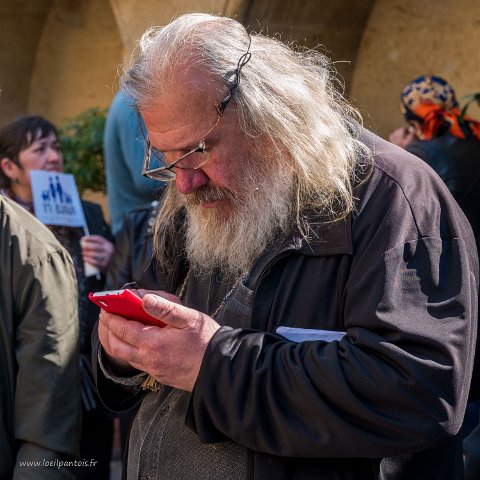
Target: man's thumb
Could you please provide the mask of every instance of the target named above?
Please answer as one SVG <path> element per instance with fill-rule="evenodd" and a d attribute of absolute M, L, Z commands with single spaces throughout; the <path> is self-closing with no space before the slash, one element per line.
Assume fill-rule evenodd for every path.
<path fill-rule="evenodd" d="M 142 299 L 142 304 L 145 311 L 152 316 L 173 327 L 180 328 L 186 327 L 187 323 L 181 310 L 186 307 L 155 294 L 146 294 Z"/>

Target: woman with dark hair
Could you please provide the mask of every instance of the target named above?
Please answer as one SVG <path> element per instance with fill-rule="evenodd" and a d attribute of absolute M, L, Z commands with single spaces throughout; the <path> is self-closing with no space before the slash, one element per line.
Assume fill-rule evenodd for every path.
<path fill-rule="evenodd" d="M 94 460 L 98 463 L 77 470 L 78 478 L 99 479 L 108 479 L 113 430 L 113 420 L 105 414 L 96 395 L 96 389 L 91 379 L 90 342 L 91 333 L 99 313 L 97 307 L 88 301 L 88 292 L 102 289 L 104 285 L 104 276 L 114 251 L 110 229 L 103 217 L 100 205 L 82 200 L 82 205 L 90 235 L 84 236 L 83 229 L 60 226 L 48 226 L 72 257 L 76 272 L 78 288 L 78 306 L 80 326 L 80 340 L 83 420 L 80 453 L 82 459 Z M 0 133 L 0 193 L 10 198 L 35 215 L 30 178 L 30 170 L 43 170 L 55 172 L 63 172 L 63 159 L 57 131 L 54 125 L 40 116 L 24 116 L 1 128 Z M 101 272 L 101 276 L 86 276 L 84 263 L 90 264 Z"/>

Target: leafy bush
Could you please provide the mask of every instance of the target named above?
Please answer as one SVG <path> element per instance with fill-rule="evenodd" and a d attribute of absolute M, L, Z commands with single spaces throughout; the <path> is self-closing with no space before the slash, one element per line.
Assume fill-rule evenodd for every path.
<path fill-rule="evenodd" d="M 65 164 L 65 172 L 73 174 L 75 178 L 78 190 L 80 195 L 87 189 L 94 191 L 106 193 L 103 153 L 103 134 L 107 110 L 96 107 L 91 108 L 72 118 L 68 119 L 66 123 L 59 128 L 59 136 Z"/>
<path fill-rule="evenodd" d="M 473 103 L 475 102 L 480 108 L 480 92 L 476 92 L 478 93 L 471 94 L 464 97 L 467 101 L 463 107 L 461 113 L 460 117 L 460 121 L 463 122 L 469 106 Z"/>

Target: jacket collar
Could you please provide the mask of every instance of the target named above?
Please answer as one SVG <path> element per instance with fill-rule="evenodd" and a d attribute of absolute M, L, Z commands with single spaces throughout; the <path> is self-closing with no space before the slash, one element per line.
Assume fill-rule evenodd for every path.
<path fill-rule="evenodd" d="M 351 229 L 352 217 L 350 213 L 343 219 L 336 221 L 321 218 L 318 216 L 310 215 L 308 219 L 308 226 L 309 230 L 307 236 L 302 234 L 298 225 L 294 226 L 289 234 L 275 246 L 273 246 L 265 251 L 255 263 L 247 278 L 247 283 L 251 285 L 255 285 L 265 268 L 279 257 L 292 252 L 297 252 L 306 256 L 320 256 L 339 255 L 344 254 L 349 255 L 353 254 L 353 247 Z M 178 283 L 180 277 L 184 278 L 188 269 L 188 261 L 183 257 L 177 265 L 181 265 L 180 269 L 181 273 L 176 272 L 172 277 L 172 287 Z"/>
<path fill-rule="evenodd" d="M 349 215 L 344 219 L 335 222 L 329 221 L 323 221 L 317 218 L 315 222 L 310 219 L 309 226 L 309 230 L 307 238 L 301 234 L 297 224 L 285 239 L 279 243 L 277 247 L 273 246 L 261 255 L 252 268 L 245 280 L 245 285 L 254 291 L 260 279 L 269 268 L 274 263 L 281 257 L 285 256 L 292 252 L 296 252 L 306 256 L 324 256 L 346 254 L 352 254 L 353 250 L 351 234 L 351 216 Z"/>

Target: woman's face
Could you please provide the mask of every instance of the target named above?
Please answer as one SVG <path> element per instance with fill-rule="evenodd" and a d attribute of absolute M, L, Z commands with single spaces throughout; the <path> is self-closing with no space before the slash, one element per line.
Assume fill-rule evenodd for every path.
<path fill-rule="evenodd" d="M 6 162 L 2 159 L 2 168 L 4 172 L 11 180 L 11 188 L 15 195 L 21 199 L 31 201 L 32 197 L 30 175 L 30 170 L 43 170 L 55 172 L 63 172 L 63 157 L 61 152 L 59 140 L 54 132 L 50 132 L 46 137 L 36 139 L 26 148 L 19 153 L 18 160 L 21 168 L 15 163 L 11 161 Z"/>
<path fill-rule="evenodd" d="M 19 153 L 18 158 L 20 164 L 22 168 L 18 170 L 18 187 L 29 190 L 31 195 L 30 170 L 41 170 L 63 172 L 63 157 L 61 151 L 60 144 L 58 139 L 54 132 L 50 132 L 47 136 L 36 140 L 28 147 Z"/>
<path fill-rule="evenodd" d="M 55 133 L 50 132 L 47 136 L 36 140 L 28 147 L 19 153 L 19 162 L 24 172 L 29 179 L 31 170 L 41 170 L 63 172 L 63 157 L 62 155 L 59 141 Z"/>

